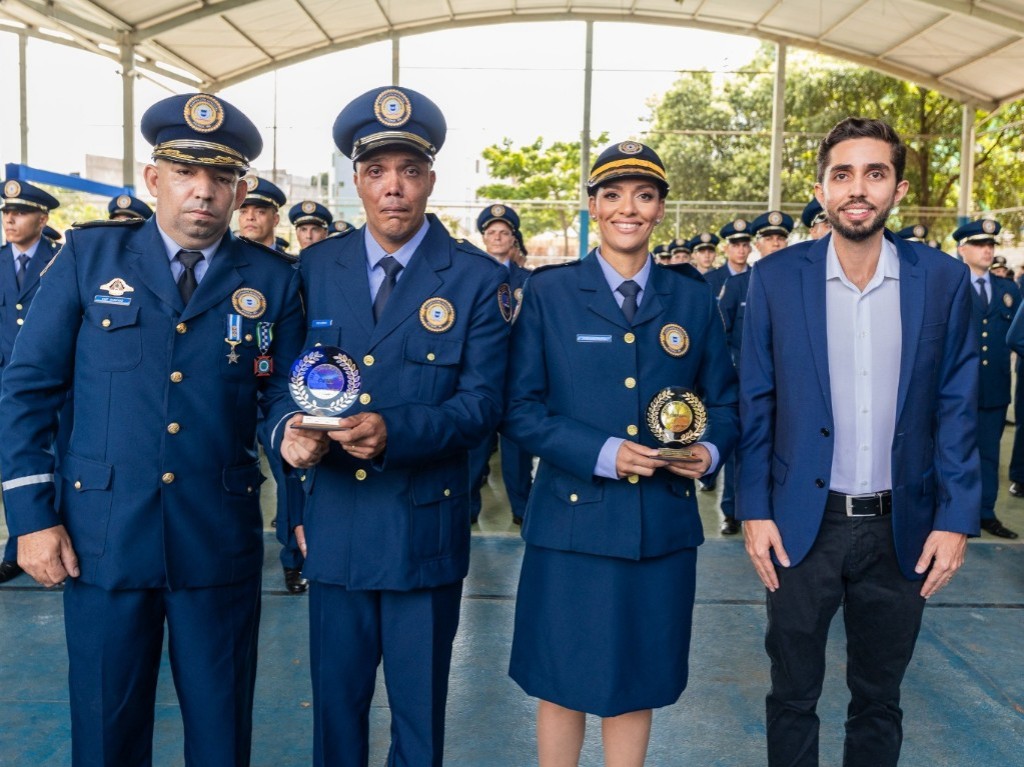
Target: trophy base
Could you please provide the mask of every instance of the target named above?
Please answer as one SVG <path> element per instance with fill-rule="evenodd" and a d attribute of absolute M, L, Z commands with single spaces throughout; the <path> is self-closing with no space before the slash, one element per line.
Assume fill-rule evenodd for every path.
<path fill-rule="evenodd" d="M 340 421 L 344 419 L 337 417 L 332 417 L 305 415 L 300 422 L 292 424 L 290 428 L 297 429 L 315 431 L 334 431 L 345 430 L 349 427 L 340 427 Z"/>
<path fill-rule="evenodd" d="M 674 461 L 683 461 L 688 460 L 694 457 L 694 450 L 687 448 L 659 448 L 658 453 L 658 457 L 665 460 Z"/>

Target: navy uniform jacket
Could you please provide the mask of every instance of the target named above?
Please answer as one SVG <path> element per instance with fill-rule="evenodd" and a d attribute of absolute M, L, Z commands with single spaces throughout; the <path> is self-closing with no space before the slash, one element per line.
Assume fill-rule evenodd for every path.
<path fill-rule="evenodd" d="M 113 223 L 74 230 L 43 279 L 4 379 L 0 411 L 0 454 L 6 507 L 12 535 L 23 535 L 61 523 L 54 509 L 53 457 L 49 449 L 57 424 L 57 412 L 68 387 L 74 391 L 74 418 L 69 450 L 60 463 L 61 512 L 79 558 L 82 581 L 105 588 L 202 587 L 231 583 L 259 574 L 262 564 L 262 521 L 259 504 L 260 472 L 256 449 L 257 393 L 262 392 L 266 407 L 287 396 L 287 370 L 300 349 L 303 323 L 298 295 L 299 274 L 279 255 L 226 234 L 187 308 L 183 307 L 154 218 L 146 222 Z M 238 364 L 229 364 L 225 339 L 228 314 L 237 313 L 231 296 L 242 287 L 260 292 L 266 307 L 259 319 L 243 319 Z M 274 375 L 255 377 L 256 322 L 273 322 Z M 118 278 L 128 286 L 120 290 L 110 284 Z"/>
<path fill-rule="evenodd" d="M 711 270 L 703 275 L 704 278 L 712 288 L 712 292 L 716 299 L 719 298 L 726 283 L 733 275 L 729 268 L 728 262 L 718 267 Z"/>
<path fill-rule="evenodd" d="M 1010 348 L 1006 342 L 1007 334 L 1021 301 L 1021 294 L 1012 280 L 990 275 L 991 296 L 987 311 L 983 312 L 974 277 L 972 272 L 972 317 L 980 351 L 981 362 L 979 384 L 978 406 L 982 408 L 1006 407 L 1011 402 L 1011 379 Z"/>
<path fill-rule="evenodd" d="M 738 452 L 737 519 L 773 519 L 793 566 L 802 561 L 813 545 L 823 517 L 832 469 L 834 427 L 828 361 L 826 314 L 826 260 L 829 235 L 819 240 L 795 244 L 757 263 L 750 279 L 741 356 L 741 438 Z M 902 344 L 891 467 L 893 502 L 892 524 L 898 563 L 907 579 L 923 578 L 913 572 L 927 537 L 933 529 L 978 535 L 981 497 L 980 463 L 975 438 L 979 356 L 971 321 L 970 275 L 965 265 L 925 245 L 903 241 L 886 230 L 885 237 L 895 244 L 900 262 L 899 280 Z"/>
<path fill-rule="evenodd" d="M 20 330 L 32 301 L 38 289 L 40 273 L 61 247 L 44 237 L 40 241 L 33 257 L 29 260 L 26 274 L 20 290 L 17 285 L 12 245 L 9 243 L 0 248 L 0 374 L 10 361 L 15 340 Z"/>
<path fill-rule="evenodd" d="M 735 362 L 739 363 L 742 340 L 743 321 L 745 312 L 747 291 L 749 287 L 751 268 L 728 279 L 721 291 L 719 306 L 725 327 L 727 341 Z"/>
<path fill-rule="evenodd" d="M 646 424 L 646 409 L 652 398 L 666 386 L 682 386 L 697 392 L 708 409 L 708 430 L 702 439 L 715 445 L 723 462 L 732 451 L 737 437 L 737 386 L 714 296 L 697 271 L 689 266 L 653 267 L 632 325 L 627 322 L 604 277 L 596 257 L 592 255 L 575 263 L 534 271 L 527 285 L 522 307 L 512 329 L 510 358 L 513 362 L 506 389 L 507 408 L 501 432 L 541 459 L 524 520 L 523 536 L 529 544 L 554 549 L 633 559 L 658 556 L 704 542 L 693 481 L 660 469 L 654 476 L 611 480 L 592 475 L 600 452 L 608 437 L 617 437 L 655 447 L 659 446 Z M 660 334 L 670 323 L 680 326 L 688 336 L 688 348 L 678 357 L 663 348 Z"/>
<path fill-rule="evenodd" d="M 305 473 L 304 487 L 308 495 L 303 517 L 308 550 L 303 571 L 308 579 L 360 589 L 408 590 L 450 584 L 464 577 L 468 568 L 470 530 L 468 452 L 493 431 L 501 415 L 508 328 L 498 300 L 499 286 L 507 283 L 507 270 L 473 245 L 452 239 L 442 224 L 431 214 L 428 233 L 397 282 L 378 324 L 374 325 L 363 229 L 322 241 L 305 249 L 300 263 L 308 321 L 307 347 L 317 344 L 337 346 L 349 353 L 361 370 L 360 400 L 343 415 L 372 411 L 383 417 L 387 431 L 387 449 L 373 461 L 356 460 L 335 444 L 319 464 Z M 435 297 L 449 302 L 455 314 L 450 329 L 431 331 L 420 315 L 425 302 Z M 274 415 L 275 425 L 296 407 L 292 406 Z"/>

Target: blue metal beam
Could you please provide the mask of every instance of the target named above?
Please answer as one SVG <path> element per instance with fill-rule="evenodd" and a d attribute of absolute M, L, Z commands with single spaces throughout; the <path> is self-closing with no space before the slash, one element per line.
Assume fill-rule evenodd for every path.
<path fill-rule="evenodd" d="M 134 186 L 117 186 L 103 183 L 72 175 L 58 173 L 36 168 L 23 164 L 7 163 L 5 167 L 6 179 L 22 180 L 46 184 L 62 188 L 76 190 L 98 195 L 111 197 L 123 194 L 135 194 Z"/>

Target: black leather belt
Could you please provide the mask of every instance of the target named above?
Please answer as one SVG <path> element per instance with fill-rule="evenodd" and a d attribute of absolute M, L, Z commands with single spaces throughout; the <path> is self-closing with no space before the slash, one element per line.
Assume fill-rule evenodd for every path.
<path fill-rule="evenodd" d="M 841 493 L 829 491 L 826 504 L 826 511 L 842 513 L 849 517 L 869 517 L 890 515 L 892 511 L 892 491 L 883 491 L 866 495 L 848 495 Z"/>

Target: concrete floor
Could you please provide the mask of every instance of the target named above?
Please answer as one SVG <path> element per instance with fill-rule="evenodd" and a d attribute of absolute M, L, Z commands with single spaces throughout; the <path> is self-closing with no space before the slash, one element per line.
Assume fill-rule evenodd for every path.
<path fill-rule="evenodd" d="M 984 535 L 971 543 L 965 567 L 952 585 L 929 603 L 916 653 L 903 686 L 906 736 L 901 764 L 905 767 L 1024 767 L 1024 547 Z M 690 686 L 676 705 L 656 711 L 648 764 L 741 767 L 764 764 L 763 700 L 769 681 L 762 641 L 764 622 L 763 591 L 747 560 L 740 537 L 719 536 L 715 494 L 699 493 L 708 542 L 700 549 Z M 471 571 L 464 590 L 461 624 L 455 647 L 448 711 L 447 766 L 452 767 L 517 767 L 536 763 L 533 732 L 534 704 L 506 675 L 522 541 L 511 520 L 499 476 L 494 472 L 484 490 L 484 509 L 474 538 Z M 0 765 L 62 767 L 70 764 L 65 657 L 60 593 L 44 591 L 24 576 L 0 587 Z M 310 764 L 312 727 L 305 598 L 285 593 L 273 535 L 268 531 L 253 750 L 253 767 L 296 767 Z M 841 616 L 834 622 L 829 654 L 830 674 L 818 709 L 823 721 L 821 748 L 823 767 L 840 764 L 845 695 Z M 183 764 L 180 716 L 165 659 L 158 696 L 154 764 L 160 767 Z M 372 741 L 371 765 L 382 764 L 387 750 L 389 711 L 380 679 L 371 717 Z M 1003 493 L 997 513 L 1008 527 L 1024 532 L 1024 502 Z M 598 721 L 590 720 L 582 765 L 602 765 Z M 268 509 L 273 505 L 272 481 L 263 486 Z"/>

